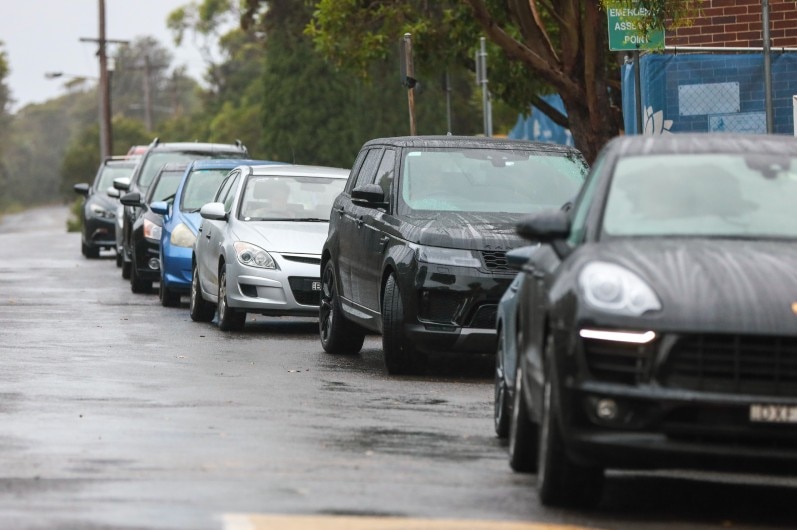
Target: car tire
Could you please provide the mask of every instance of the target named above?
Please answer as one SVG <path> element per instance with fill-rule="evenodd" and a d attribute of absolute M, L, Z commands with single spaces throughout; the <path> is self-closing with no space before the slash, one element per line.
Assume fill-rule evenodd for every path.
<path fill-rule="evenodd" d="M 549 335 L 546 345 L 545 357 L 546 365 L 543 389 L 542 415 L 539 427 L 537 483 L 538 496 L 543 505 L 582 508 L 592 507 L 599 502 L 602 494 L 604 476 L 603 469 L 575 464 L 566 453 L 559 420 L 559 409 L 558 386 L 554 381 L 555 375 L 550 357 L 552 353 L 552 340 Z"/>
<path fill-rule="evenodd" d="M 537 471 L 538 445 L 538 426 L 532 422 L 523 392 L 522 374 L 520 366 L 516 368 L 514 393 L 508 432 L 508 445 L 509 465 L 514 471 L 522 473 L 531 473 Z"/>
<path fill-rule="evenodd" d="M 333 354 L 342 354 L 354 355 L 360 352 L 364 343 L 365 333 L 360 327 L 346 319 L 343 315 L 337 293 L 337 287 L 335 270 L 331 261 L 327 261 L 322 276 L 322 287 L 319 311 L 319 330 L 321 343 L 325 352 Z"/>
<path fill-rule="evenodd" d="M 382 300 L 382 318 L 384 362 L 387 373 L 391 375 L 406 375 L 418 373 L 423 369 L 423 359 L 406 336 L 404 330 L 404 309 L 400 291 L 394 274 L 390 274 L 386 283 Z"/>
<path fill-rule="evenodd" d="M 227 295 L 227 284 L 226 265 L 222 265 L 219 272 L 217 309 L 218 313 L 218 326 L 221 331 L 240 331 L 244 329 L 246 317 L 246 312 L 234 309 L 229 306 Z"/>
<path fill-rule="evenodd" d="M 116 264 L 117 268 L 121 268 L 123 265 L 123 258 L 121 254 L 117 252 L 116 255 Z"/>
<path fill-rule="evenodd" d="M 150 292 L 152 289 L 152 281 L 145 280 L 140 277 L 138 273 L 136 264 L 137 262 L 135 253 L 133 253 L 130 272 L 130 283 L 132 292 L 137 294 Z"/>
<path fill-rule="evenodd" d="M 81 243 L 81 251 L 83 256 L 88 259 L 95 259 L 99 258 L 100 251 L 99 247 L 89 245 L 85 243 Z"/>
<path fill-rule="evenodd" d="M 180 294 L 173 291 L 168 288 L 164 281 L 163 277 L 162 275 L 159 284 L 159 297 L 162 307 L 179 307 L 181 300 Z"/>
<path fill-rule="evenodd" d="M 121 275 L 122 273 L 122 278 L 125 279 L 129 280 L 131 276 L 132 267 L 132 263 L 128 261 L 124 260 L 124 258 L 122 258 L 123 263 L 121 269 L 122 267 Z"/>
<path fill-rule="evenodd" d="M 216 308 L 213 304 L 207 301 L 202 297 L 201 290 L 199 283 L 199 275 L 198 266 L 195 264 L 192 271 L 192 278 L 190 292 L 189 313 L 192 320 L 196 322 L 211 322 L 215 314 Z"/>
<path fill-rule="evenodd" d="M 498 341 L 496 351 L 496 359 L 494 383 L 494 428 L 497 436 L 501 439 L 506 439 L 509 433 L 511 414 L 511 409 L 509 404 L 507 388 L 504 370 L 504 340 L 502 330 L 498 330 Z"/>

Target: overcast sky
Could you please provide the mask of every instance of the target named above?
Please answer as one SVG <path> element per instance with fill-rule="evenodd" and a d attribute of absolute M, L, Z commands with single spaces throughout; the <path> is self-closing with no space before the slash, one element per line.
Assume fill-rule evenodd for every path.
<path fill-rule="evenodd" d="M 11 72 L 6 80 L 15 101 L 12 112 L 29 103 L 42 102 L 65 93 L 64 80 L 45 78 L 45 72 L 61 71 L 67 74 L 97 77 L 99 68 L 96 56 L 97 44 L 79 42 L 80 37 L 97 38 L 99 33 L 98 0 L 0 0 L 0 41 L 4 41 Z M 174 55 L 174 66 L 186 65 L 189 74 L 200 82 L 205 68 L 202 58 L 188 35 L 179 48 L 175 46 L 166 24 L 167 15 L 176 8 L 190 4 L 192 0 L 106 0 L 106 38 L 128 40 L 147 35 L 153 36 Z"/>

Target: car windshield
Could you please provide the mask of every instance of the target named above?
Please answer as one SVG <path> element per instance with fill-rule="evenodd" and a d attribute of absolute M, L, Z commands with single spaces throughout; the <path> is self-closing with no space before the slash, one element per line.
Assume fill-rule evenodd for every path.
<path fill-rule="evenodd" d="M 144 191 L 149 187 L 152 181 L 162 166 L 167 163 L 189 163 L 195 160 L 199 160 L 213 158 L 227 159 L 232 158 L 241 158 L 245 154 L 237 151 L 222 151 L 212 152 L 190 151 L 162 151 L 158 152 L 152 152 L 146 159 L 137 183 L 140 189 Z"/>
<path fill-rule="evenodd" d="M 517 149 L 415 149 L 407 152 L 402 164 L 401 183 L 401 209 L 436 211 L 526 213 L 553 207 L 561 207 L 578 193 L 587 172 L 587 166 L 582 158 L 571 153 L 553 152 L 548 153 Z"/>
<path fill-rule="evenodd" d="M 205 203 L 212 202 L 221 182 L 230 171 L 229 169 L 201 169 L 192 171 L 187 178 L 183 188 L 180 209 L 185 212 L 197 212 Z"/>
<path fill-rule="evenodd" d="M 107 189 L 113 185 L 113 181 L 117 178 L 129 178 L 132 174 L 134 167 L 133 165 L 116 165 L 106 164 L 101 172 L 98 183 L 96 186 L 96 190 L 103 191 Z"/>
<path fill-rule="evenodd" d="M 163 171 L 158 178 L 153 189 L 151 191 L 148 196 L 149 198 L 148 203 L 159 201 L 166 201 L 173 198 L 178 186 L 185 171 L 183 168 L 178 170 L 171 170 Z"/>
<path fill-rule="evenodd" d="M 329 221 L 332 204 L 345 185 L 346 179 L 336 178 L 297 176 L 250 176 L 246 182 L 238 217 L 245 221 L 299 220 L 306 221 Z"/>
<path fill-rule="evenodd" d="M 794 206 L 797 201 L 797 158 L 774 155 L 740 154 L 693 154 L 649 155 L 621 159 L 615 166 L 603 218 L 603 233 L 609 236 L 689 236 L 747 238 L 797 238 L 797 218 L 794 214 Z"/>

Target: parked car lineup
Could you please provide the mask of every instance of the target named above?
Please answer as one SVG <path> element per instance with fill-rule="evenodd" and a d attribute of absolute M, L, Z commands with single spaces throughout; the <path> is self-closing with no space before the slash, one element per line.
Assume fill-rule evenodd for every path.
<path fill-rule="evenodd" d="M 318 317 L 320 347 L 329 354 L 357 355 L 367 333 L 381 333 L 385 368 L 389 374 L 419 374 L 432 354 L 495 354 L 493 421 L 496 435 L 508 439 L 508 463 L 515 472 L 536 472 L 537 494 L 544 505 L 585 507 L 600 502 L 606 468 L 715 468 L 738 471 L 797 471 L 797 222 L 792 207 L 797 196 L 797 144 L 789 137 L 702 134 L 617 138 L 605 146 L 590 170 L 576 149 L 556 145 L 503 139 L 442 136 L 380 138 L 364 143 L 350 170 L 249 160 L 241 144 L 151 144 L 145 151 L 127 177 L 101 176 L 118 162 L 105 160 L 93 184 L 74 186 L 86 199 L 82 253 L 96 258 L 101 248 L 115 248 L 134 292 L 148 291 L 158 280 L 161 304 L 178 308 L 181 294 L 189 294 L 189 318 L 200 323 L 216 320 L 221 331 L 244 331 L 247 314 Z M 115 217 L 111 189 L 133 191 L 122 198 L 126 212 Z M 114 223 L 123 233 L 123 248 L 110 236 Z"/>

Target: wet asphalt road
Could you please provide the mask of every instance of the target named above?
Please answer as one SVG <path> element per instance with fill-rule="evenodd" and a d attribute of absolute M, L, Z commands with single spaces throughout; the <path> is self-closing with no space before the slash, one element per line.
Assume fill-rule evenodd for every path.
<path fill-rule="evenodd" d="M 65 234 L 66 208 L 38 209 L 0 219 L 0 528 L 163 529 L 266 528 L 230 525 L 230 514 L 358 515 L 477 520 L 491 522 L 509 521 L 596 528 L 787 528 L 797 526 L 797 479 L 685 473 L 610 474 L 604 503 L 594 512 L 571 512 L 541 508 L 536 499 L 533 476 L 513 474 L 506 463 L 505 449 L 492 434 L 492 363 L 490 358 L 439 359 L 424 378 L 387 377 L 383 372 L 379 337 L 370 337 L 359 357 L 334 357 L 322 352 L 312 320 L 251 317 L 243 333 L 223 334 L 212 324 L 191 323 L 187 308 L 161 308 L 155 295 L 133 295 L 110 254 L 99 260 L 86 260 L 79 253 L 79 234 Z"/>

